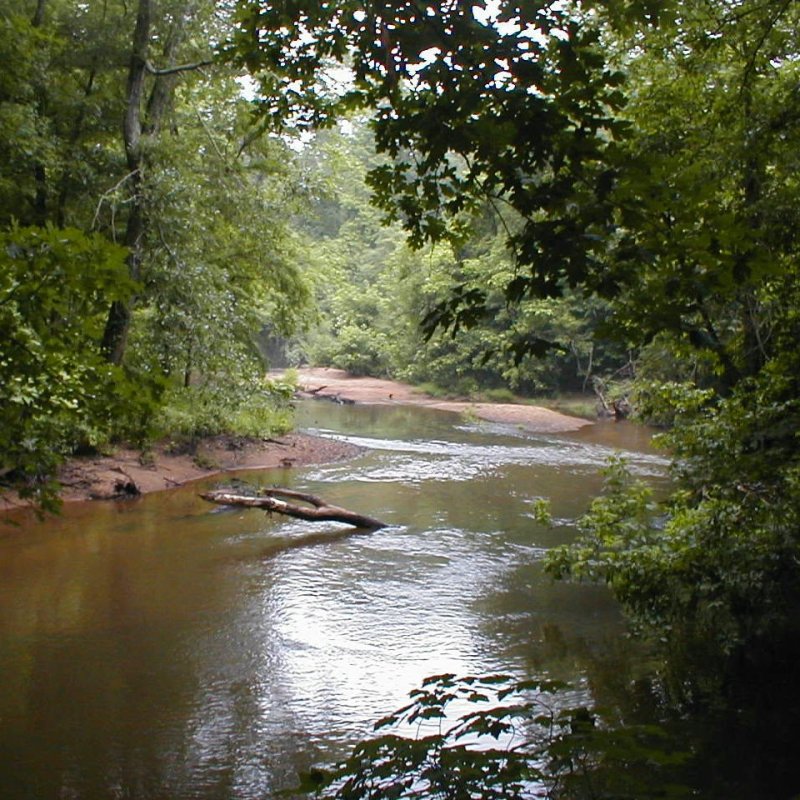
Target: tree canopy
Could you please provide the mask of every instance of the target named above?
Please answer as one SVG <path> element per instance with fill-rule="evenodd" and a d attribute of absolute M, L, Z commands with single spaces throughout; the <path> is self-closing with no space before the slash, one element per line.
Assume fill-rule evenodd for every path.
<path fill-rule="evenodd" d="M 800 592 L 799 291 L 800 6 L 790 0 L 453 1 L 148 0 L 81 3 L 70 0 L 9 0 L 0 15 L 0 345 L 0 478 L 46 501 L 54 496 L 48 481 L 60 456 L 125 434 L 143 442 L 160 424 L 192 435 L 216 431 L 244 405 L 249 430 L 269 428 L 258 338 L 301 328 L 315 299 L 326 322 L 304 346 L 350 369 L 536 388 L 560 384 L 569 357 L 585 382 L 596 359 L 623 360 L 636 373 L 635 402 L 641 416 L 670 428 L 663 438 L 674 458 L 674 485 L 662 501 L 617 463 L 610 465 L 606 494 L 591 504 L 574 545 L 550 552 L 547 568 L 557 577 L 606 581 L 640 629 L 672 654 L 692 652 L 726 691 L 766 663 L 791 660 Z M 258 83 L 253 100 L 242 86 L 245 71 Z M 292 148 L 290 137 L 332 129 Z M 551 358 L 546 378 L 530 358 Z M 352 114 L 349 134 L 331 130 Z M 686 703 L 699 695 L 679 680 Z"/>
<path fill-rule="evenodd" d="M 796 507 L 798 394 L 795 345 L 797 338 L 797 160 L 800 111 L 797 5 L 783 0 L 762 2 L 466 3 L 436 2 L 310 4 L 241 2 L 234 52 L 261 80 L 263 120 L 280 130 L 330 126 L 339 114 L 369 108 L 379 161 L 367 174 L 374 201 L 389 221 L 400 222 L 413 247 L 446 242 L 462 248 L 488 207 L 496 214 L 512 259 L 505 272 L 485 264 L 469 274 L 457 258 L 447 295 L 428 310 L 425 326 L 463 331 L 497 313 L 497 290 L 508 308 L 575 292 L 610 304 L 598 331 L 639 352 L 638 406 L 649 418 L 674 424 L 667 442 L 675 455 L 676 490 L 658 507 L 619 474 L 586 520 L 586 537 L 550 558 L 555 574 L 606 580 L 638 621 L 672 642 L 687 633 L 716 641 L 719 653 L 761 652 L 769 636 L 783 637 L 800 593 Z M 517 347 L 546 351 L 547 328 L 538 320 Z M 344 66 L 350 83 L 335 91 L 330 80 Z"/>
<path fill-rule="evenodd" d="M 202 0 L 145 0 L 91 4 L 60 0 L 13 0 L 0 10 L 0 57 L 5 65 L 0 81 L 0 234 L 3 240 L 0 275 L 4 337 L 0 343 L 0 361 L 8 378 L 2 395 L 3 446 L 0 450 L 0 472 L 5 482 L 49 500 L 48 480 L 60 456 L 122 436 L 142 443 L 166 427 L 208 431 L 229 424 L 237 406 L 255 396 L 265 402 L 260 432 L 269 430 L 269 400 L 257 338 L 263 328 L 288 332 L 308 314 L 310 296 L 288 220 L 304 199 L 287 147 L 275 138 L 259 137 L 239 81 L 241 72 L 218 59 L 216 46 L 232 32 L 231 8 Z"/>
<path fill-rule="evenodd" d="M 796 113 L 795 14 L 792 4 L 682 4 L 679 16 L 673 3 L 539 4 L 425 3 L 386 4 L 332 3 L 311 9 L 306 3 L 242 3 L 237 51 L 243 63 L 263 75 L 263 116 L 277 127 L 327 125 L 342 108 L 371 107 L 377 150 L 390 158 L 367 176 L 377 205 L 406 228 L 412 245 L 463 237 L 487 201 L 499 211 L 517 267 L 503 288 L 507 301 L 561 295 L 569 286 L 620 300 L 614 324 L 619 335 L 646 342 L 665 330 L 718 362 L 728 384 L 758 369 L 762 323 L 754 290 L 784 270 L 778 263 L 792 242 L 786 226 Z M 487 308 L 484 287 L 464 283 L 429 315 L 428 327 L 475 322 Z M 352 67 L 352 85 L 337 94 L 325 89 L 332 60 Z M 737 337 L 748 338 L 746 363 L 732 353 Z M 654 295 L 670 301 L 653 304 Z"/>

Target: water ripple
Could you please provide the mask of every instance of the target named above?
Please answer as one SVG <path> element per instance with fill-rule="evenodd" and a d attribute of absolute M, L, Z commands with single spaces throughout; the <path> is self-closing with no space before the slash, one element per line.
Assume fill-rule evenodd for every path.
<path fill-rule="evenodd" d="M 521 440 L 522 444 L 479 444 L 433 440 L 403 440 L 340 435 L 317 429 L 313 433 L 353 444 L 378 457 L 345 464 L 323 466 L 309 475 L 309 479 L 321 481 L 351 479 L 370 482 L 468 481 L 480 476 L 493 474 L 503 467 L 513 465 L 536 466 L 596 472 L 604 467 L 608 460 L 621 451 L 600 444 L 556 439 Z M 643 477 L 659 477 L 665 475 L 669 461 L 662 456 L 624 450 L 624 456 L 632 472 Z"/>

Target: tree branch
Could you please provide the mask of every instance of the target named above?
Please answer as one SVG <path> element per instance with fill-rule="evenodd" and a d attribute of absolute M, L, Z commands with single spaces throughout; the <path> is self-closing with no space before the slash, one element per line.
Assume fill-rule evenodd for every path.
<path fill-rule="evenodd" d="M 145 61 L 145 67 L 148 73 L 155 76 L 165 76 L 187 71 L 197 70 L 205 66 L 208 66 L 214 63 L 213 59 L 209 59 L 194 63 L 175 66 L 161 69 L 154 67 L 152 63 L 148 60 Z"/>
<path fill-rule="evenodd" d="M 102 193 L 98 201 L 90 228 L 92 231 L 97 230 L 97 225 L 102 206 L 106 199 L 110 197 L 127 181 L 135 177 L 138 171 L 137 169 L 132 172 L 130 172 L 124 176 L 110 189 Z M 130 199 L 123 202 L 131 202 Z M 116 236 L 114 236 L 114 241 L 116 241 Z"/>
<path fill-rule="evenodd" d="M 386 523 L 328 503 L 318 496 L 282 488 L 260 489 L 260 494 L 256 496 L 240 495 L 221 490 L 212 491 L 199 494 L 203 499 L 216 504 L 259 508 L 308 521 L 339 521 L 359 528 L 376 529 L 387 527 Z M 284 501 L 279 497 L 286 497 L 309 503 L 310 507 Z"/>

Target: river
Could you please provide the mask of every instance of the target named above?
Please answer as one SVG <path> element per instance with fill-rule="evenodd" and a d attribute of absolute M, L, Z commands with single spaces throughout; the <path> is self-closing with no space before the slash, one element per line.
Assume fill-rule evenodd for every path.
<path fill-rule="evenodd" d="M 202 483 L 130 501 L 71 504 L 59 518 L 39 522 L 25 515 L 20 528 L 2 527 L 0 537 L 0 798 L 99 798 L 268 798 L 295 784 L 298 770 L 342 754 L 379 718 L 398 707 L 426 676 L 444 672 L 474 674 L 501 670 L 521 676 L 543 673 L 570 681 L 579 701 L 623 702 L 615 689 L 635 667 L 636 654 L 616 605 L 602 587 L 553 583 L 539 567 L 544 550 L 575 535 L 570 523 L 600 488 L 602 463 L 617 450 L 624 451 L 634 470 L 653 479 L 664 475 L 667 462 L 650 448 L 648 432 L 629 424 L 602 423 L 572 434 L 544 436 L 415 407 L 345 406 L 309 401 L 298 407 L 300 428 L 353 441 L 364 449 L 356 459 L 330 465 L 247 474 L 248 481 L 296 487 L 389 523 L 388 528 L 366 534 L 337 525 L 306 523 L 251 511 L 214 509 L 196 496 Z M 557 525 L 544 528 L 533 520 L 532 505 L 538 497 L 550 498 Z"/>

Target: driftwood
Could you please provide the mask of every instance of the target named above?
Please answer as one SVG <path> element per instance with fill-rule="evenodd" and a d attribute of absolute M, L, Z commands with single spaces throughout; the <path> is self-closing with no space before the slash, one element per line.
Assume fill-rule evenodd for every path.
<path fill-rule="evenodd" d="M 281 488 L 262 488 L 256 496 L 243 495 L 224 490 L 215 490 L 199 495 L 204 499 L 215 504 L 260 508 L 266 511 L 279 513 L 308 521 L 338 521 L 361 528 L 376 529 L 387 527 L 386 523 L 328 503 L 321 498 L 314 495 Z M 303 506 L 278 498 L 288 498 L 305 502 L 310 505 Z"/>
<path fill-rule="evenodd" d="M 603 383 L 598 377 L 592 377 L 592 383 L 593 389 L 598 399 L 598 417 L 613 417 L 617 420 L 627 419 L 630 415 L 632 410 L 629 402 L 627 396 L 608 402 L 605 396 Z"/>

